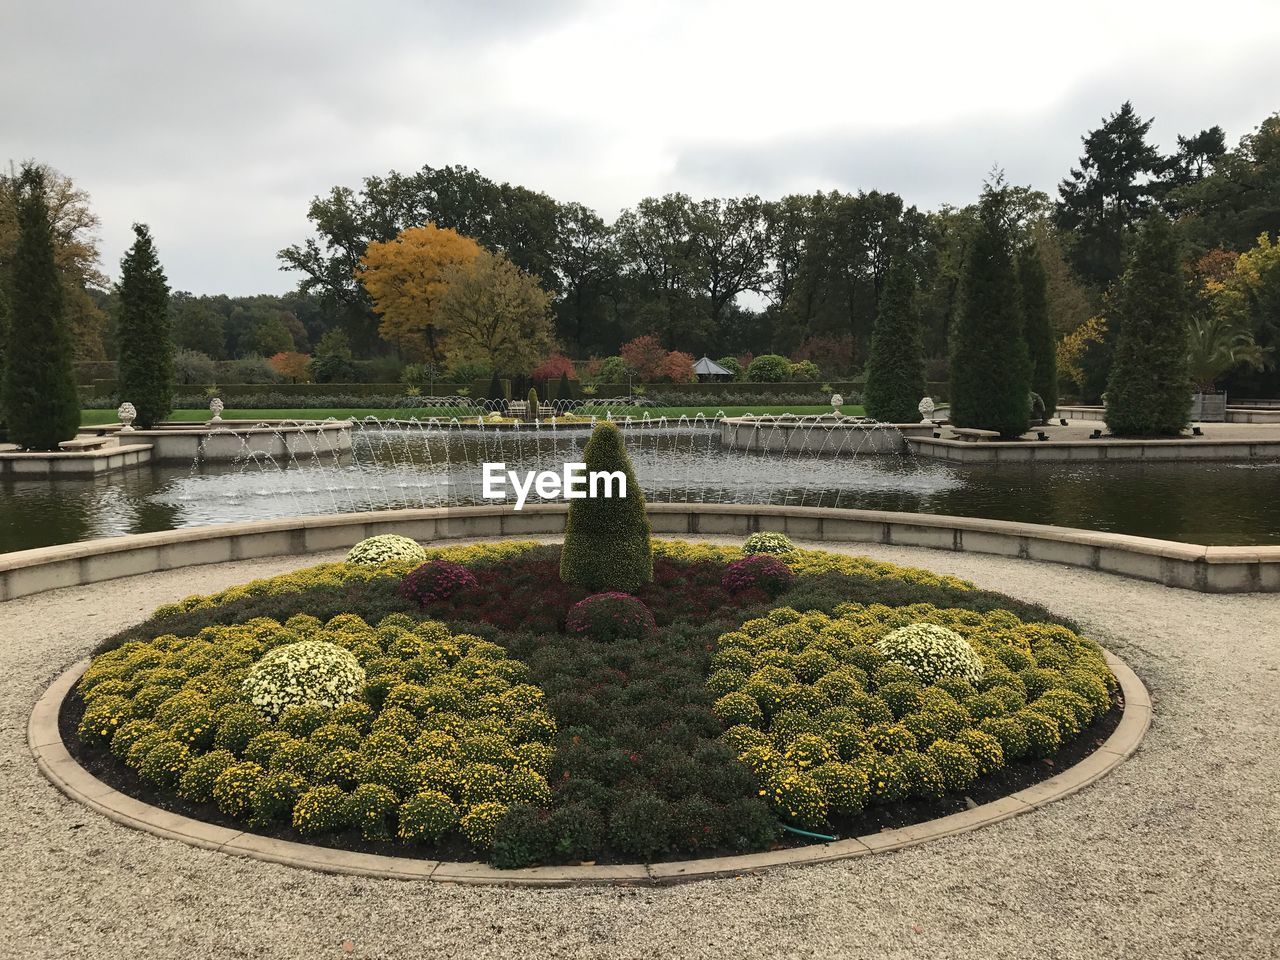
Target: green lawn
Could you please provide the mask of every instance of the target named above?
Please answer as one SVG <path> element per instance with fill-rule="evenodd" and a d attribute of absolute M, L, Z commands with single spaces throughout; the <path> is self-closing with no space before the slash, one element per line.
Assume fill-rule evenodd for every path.
<path fill-rule="evenodd" d="M 227 420 L 325 419 L 331 417 L 337 419 L 376 417 L 380 419 L 446 417 L 458 415 L 456 408 L 340 408 L 246 409 L 226 408 L 222 417 Z M 757 415 L 791 413 L 798 415 L 830 413 L 830 407 L 821 405 L 805 406 L 770 405 L 721 407 L 713 404 L 697 407 L 629 407 L 609 408 L 616 418 L 624 415 L 675 418 L 683 415 L 692 418 L 700 414 L 709 418 L 721 412 L 728 416 L 739 416 L 749 413 Z M 81 425 L 90 426 L 117 422 L 115 410 L 82 410 Z M 170 419 L 203 422 L 209 419 L 208 409 L 181 409 L 173 412 Z M 588 407 L 578 411 L 583 414 L 604 416 L 604 407 Z M 862 415 L 862 406 L 848 405 L 841 409 L 848 415 Z"/>

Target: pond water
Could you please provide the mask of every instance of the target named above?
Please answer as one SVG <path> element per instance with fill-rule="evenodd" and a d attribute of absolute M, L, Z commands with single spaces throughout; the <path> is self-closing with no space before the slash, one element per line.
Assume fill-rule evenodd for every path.
<path fill-rule="evenodd" d="M 764 455 L 722 448 L 715 429 L 628 430 L 627 444 L 646 496 L 653 501 L 775 504 L 896 510 L 1034 522 L 1209 544 L 1280 544 L 1280 462 L 1231 463 L 1125 463 L 950 465 L 890 456 L 862 456 L 854 459 Z M 352 456 L 341 461 L 304 456 L 285 464 L 259 459 L 195 466 L 152 466 L 94 479 L 0 481 L 0 552 L 88 539 L 214 523 L 391 508 L 482 504 L 480 463 L 502 461 L 512 470 L 559 469 L 565 460 L 580 460 L 585 433 L 541 432 L 511 434 L 419 429 L 365 429 L 358 434 Z"/>

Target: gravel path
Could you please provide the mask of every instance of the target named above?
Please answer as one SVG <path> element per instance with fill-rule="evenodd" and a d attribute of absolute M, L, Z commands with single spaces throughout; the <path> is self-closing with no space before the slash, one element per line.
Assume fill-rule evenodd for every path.
<path fill-rule="evenodd" d="M 65 799 L 39 775 L 25 745 L 25 722 L 40 689 L 102 638 L 165 601 L 305 565 L 297 559 L 273 559 L 155 574 L 13 601 L 0 606 L 0 712 L 0 849 L 0 925 L 7 954 L 27 958 L 166 957 L 762 957 L 1259 958 L 1280 953 L 1280 740 L 1275 713 L 1280 700 L 1280 600 L 1273 596 L 1206 596 L 1084 571 L 998 558 L 875 546 L 872 556 L 954 573 L 1071 615 L 1131 665 L 1148 684 L 1156 704 L 1153 725 L 1139 754 L 1098 784 L 1044 810 L 919 848 L 849 862 L 662 889 L 513 890 L 356 879 L 322 875 L 200 850 L 119 827 Z"/>

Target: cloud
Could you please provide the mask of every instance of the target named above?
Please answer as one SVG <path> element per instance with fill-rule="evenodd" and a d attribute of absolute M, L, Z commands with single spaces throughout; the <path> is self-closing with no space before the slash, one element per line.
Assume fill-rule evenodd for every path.
<path fill-rule="evenodd" d="M 297 279 L 278 272 L 275 251 L 306 236 L 309 199 L 373 173 L 457 163 L 613 214 L 644 196 L 680 189 L 698 195 L 868 188 L 895 190 L 918 206 L 968 202 L 994 162 L 1004 165 L 1011 180 L 1051 190 L 1079 153 L 1079 136 L 1127 97 L 1156 122 L 1157 140 L 1220 122 L 1233 140 L 1275 109 L 1267 55 L 1280 45 L 1280 11 L 1268 0 L 1240 0 L 1231 15 L 1240 30 L 1204 30 L 1198 2 L 1167 0 L 1159 18 L 1099 0 L 1079 0 L 1070 17 L 1017 2 L 870 5 L 753 0 L 490 0 L 470 3 L 394 0 L 360 5 L 322 0 L 96 3 L 46 0 L 0 8 L 0 159 L 34 157 L 58 167 L 89 191 L 103 223 L 103 264 L 114 273 L 135 220 L 150 223 L 173 286 L 198 292 L 282 291 Z"/>

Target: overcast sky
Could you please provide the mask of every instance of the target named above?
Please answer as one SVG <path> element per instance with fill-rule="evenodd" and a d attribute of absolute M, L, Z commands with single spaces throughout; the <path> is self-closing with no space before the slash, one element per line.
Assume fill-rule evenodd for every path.
<path fill-rule="evenodd" d="M 60 169 L 89 191 L 102 223 L 103 266 L 114 277 L 134 220 L 150 223 L 173 288 L 203 293 L 282 292 L 298 278 L 278 271 L 275 251 L 308 235 L 308 200 L 337 184 L 356 186 L 365 174 L 456 164 L 594 207 L 609 219 L 641 197 L 679 190 L 699 196 L 823 189 L 896 191 L 923 208 L 970 202 L 993 163 L 1003 165 L 1010 180 L 1051 191 L 1080 153 L 1079 137 L 1127 99 L 1154 121 L 1153 136 L 1162 145 L 1217 123 L 1232 143 L 1280 106 L 1280 1 L 1237 0 L 1228 6 L 1169 0 L 1040 5 L 1022 0 L 900 0 L 871 4 L 837 0 L 517 0 L 333 2 L 326 0 L 220 0 L 216 2 L 8 0 L 0 6 L 0 160 L 36 158 Z"/>

